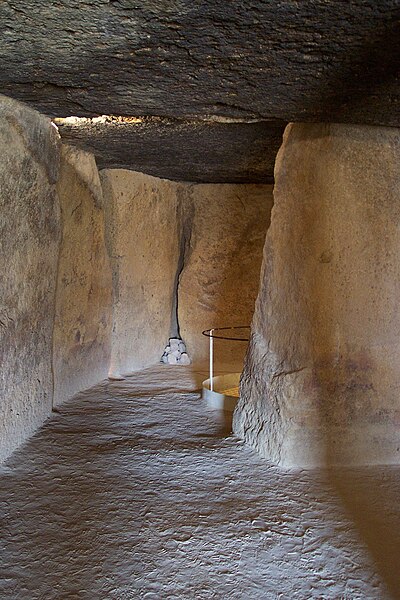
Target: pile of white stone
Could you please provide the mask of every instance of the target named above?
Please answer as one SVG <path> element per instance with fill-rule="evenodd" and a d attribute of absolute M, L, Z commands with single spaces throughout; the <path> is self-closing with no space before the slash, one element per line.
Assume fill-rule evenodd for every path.
<path fill-rule="evenodd" d="M 161 360 L 163 363 L 170 364 L 189 365 L 191 361 L 187 353 L 185 343 L 181 339 L 177 338 L 170 338 L 167 346 L 166 346 Z"/>

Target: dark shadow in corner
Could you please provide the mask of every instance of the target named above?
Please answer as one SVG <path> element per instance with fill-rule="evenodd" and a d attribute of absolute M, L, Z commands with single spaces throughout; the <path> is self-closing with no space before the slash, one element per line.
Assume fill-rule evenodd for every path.
<path fill-rule="evenodd" d="M 330 480 L 350 517 L 354 523 L 361 538 L 367 547 L 381 577 L 385 583 L 393 599 L 400 599 L 400 466 L 386 467 L 382 468 L 378 466 L 353 469 L 330 469 Z"/>

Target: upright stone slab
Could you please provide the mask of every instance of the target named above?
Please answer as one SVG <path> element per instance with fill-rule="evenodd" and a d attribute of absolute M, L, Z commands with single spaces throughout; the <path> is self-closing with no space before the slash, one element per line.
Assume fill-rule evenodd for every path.
<path fill-rule="evenodd" d="M 263 249 L 273 201 L 271 185 L 200 184 L 191 186 L 184 207 L 190 224 L 185 257 L 178 290 L 178 313 L 181 335 L 187 344 L 188 354 L 196 365 L 208 365 L 208 339 L 200 334 L 203 330 L 216 327 L 249 325 L 253 316 L 255 300 L 258 292 Z M 231 368 L 241 370 L 247 343 L 215 340 L 215 368 Z"/>
<path fill-rule="evenodd" d="M 111 376 L 119 376 L 159 362 L 170 333 L 173 310 L 180 244 L 177 222 L 177 199 L 175 183 L 131 171 L 117 170 L 103 170 L 101 174 L 107 218 L 106 230 L 108 251 L 111 259 L 113 283 L 113 312 Z"/>
<path fill-rule="evenodd" d="M 89 387 L 107 377 L 110 362 L 111 342 L 112 286 L 111 270 L 105 246 L 104 220 L 102 190 L 94 155 L 66 146 L 62 147 L 60 175 L 57 188 L 62 210 L 63 233 L 59 259 L 53 358 L 54 374 L 54 403 L 57 404 L 69 398 L 79 391 Z"/>
<path fill-rule="evenodd" d="M 275 202 L 265 247 L 261 286 L 252 327 L 252 339 L 241 386 L 241 398 L 234 419 L 235 431 L 262 454 L 277 463 L 287 466 L 345 464 L 400 463 L 400 457 L 400 160 L 400 131 L 396 129 L 362 126 L 296 124 L 288 127 L 276 164 Z"/>
<path fill-rule="evenodd" d="M 0 295 L 0 461 L 5 458 L 39 426 L 51 412 L 53 392 L 52 365 L 52 339 L 58 254 L 60 235 L 60 213 L 55 187 L 58 173 L 59 157 L 59 136 L 49 120 L 36 112 L 10 99 L 0 96 Z"/>

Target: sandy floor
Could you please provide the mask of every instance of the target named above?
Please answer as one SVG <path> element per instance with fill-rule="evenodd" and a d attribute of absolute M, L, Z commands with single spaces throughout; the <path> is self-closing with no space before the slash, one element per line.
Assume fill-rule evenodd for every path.
<path fill-rule="evenodd" d="M 199 385 L 189 368 L 165 366 L 147 370 L 122 382 L 106 382 L 64 404 L 49 422 L 0 469 L 1 550 L 0 598 L 5 600 L 128 599 L 246 599 L 379 599 L 400 597 L 400 468 L 352 470 L 339 473 L 281 471 L 261 459 L 234 437 L 226 434 L 226 425 L 216 412 L 207 410 L 195 389 Z"/>

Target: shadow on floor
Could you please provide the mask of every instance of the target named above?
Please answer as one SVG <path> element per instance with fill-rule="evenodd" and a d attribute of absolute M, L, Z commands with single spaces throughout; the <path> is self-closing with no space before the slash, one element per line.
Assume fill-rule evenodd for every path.
<path fill-rule="evenodd" d="M 368 467 L 357 469 L 330 469 L 330 480 L 356 528 L 362 541 L 366 546 L 379 572 L 389 591 L 392 598 L 400 600 L 400 467 L 395 466 L 389 467 Z"/>

